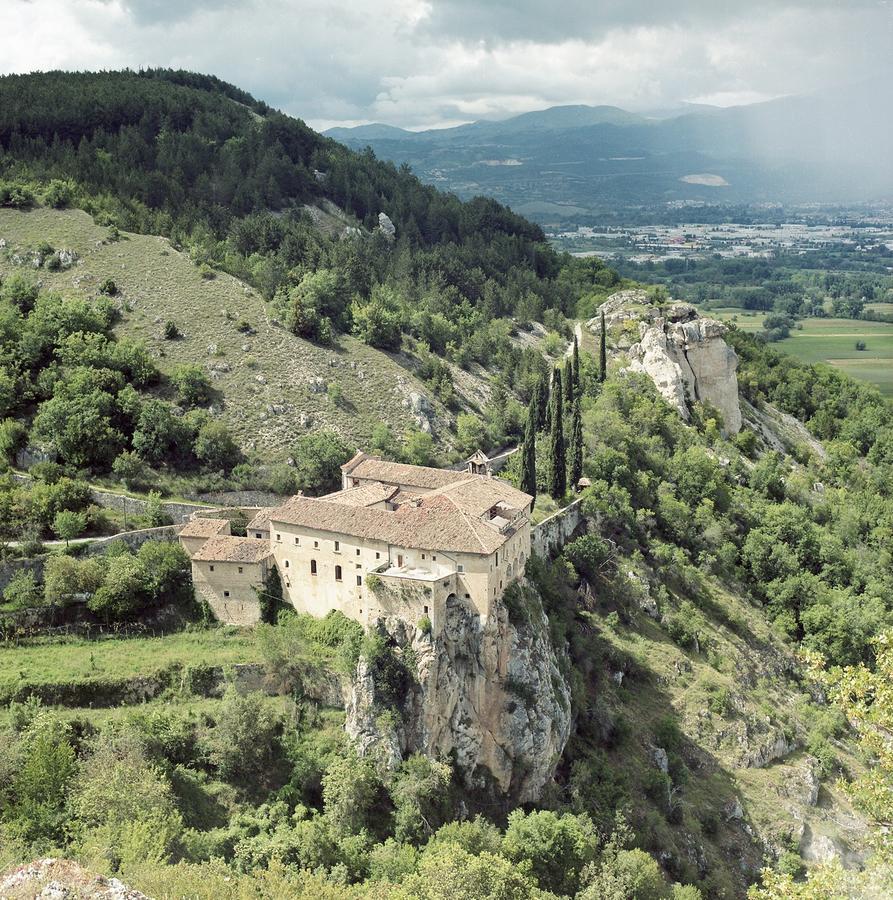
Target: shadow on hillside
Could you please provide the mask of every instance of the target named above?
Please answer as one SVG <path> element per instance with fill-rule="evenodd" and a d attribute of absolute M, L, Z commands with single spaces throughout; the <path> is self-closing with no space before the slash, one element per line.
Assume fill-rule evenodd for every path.
<path fill-rule="evenodd" d="M 605 832 L 611 829 L 616 811 L 621 810 L 630 819 L 642 848 L 655 853 L 671 879 L 701 884 L 706 893 L 740 896 L 758 876 L 765 856 L 749 820 L 733 775 L 716 755 L 684 734 L 681 712 L 675 708 L 664 674 L 610 642 L 606 625 L 592 614 L 576 618 L 574 632 L 569 635 L 573 665 L 583 677 L 582 689 L 575 692 L 575 728 L 556 771 L 560 801 L 576 811 L 588 813 Z"/>

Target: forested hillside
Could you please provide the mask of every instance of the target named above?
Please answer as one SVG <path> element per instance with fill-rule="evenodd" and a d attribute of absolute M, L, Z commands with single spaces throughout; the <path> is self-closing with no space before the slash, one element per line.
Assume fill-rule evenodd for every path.
<path fill-rule="evenodd" d="M 254 299 L 223 298 L 226 319 L 250 338 L 265 318 L 319 347 L 340 350 L 348 334 L 377 350 L 397 353 L 409 377 L 389 375 L 391 383 L 410 382 L 397 406 L 422 380 L 428 396 L 414 402 L 416 419 L 433 418 L 433 442 L 413 456 L 451 447 L 456 413 L 474 413 L 470 431 L 490 447 L 520 436 L 521 407 L 542 370 L 541 355 L 512 336 L 516 329 L 540 320 L 557 335 L 583 295 L 604 292 L 618 277 L 597 261 L 577 262 L 548 248 L 539 229 L 489 199 L 464 202 L 423 185 L 407 171 L 348 150 L 212 78 L 165 71 L 11 76 L 0 79 L 0 205 L 17 209 L 81 206 L 108 232 L 88 235 L 78 226 L 79 253 L 111 260 L 124 229 L 169 236 L 174 249 L 188 256 L 206 282 L 222 270 L 253 285 L 270 306 L 259 314 Z M 113 274 L 125 332 L 139 333 L 135 319 L 145 314 L 169 319 L 168 345 L 152 348 L 157 356 L 202 352 L 176 313 L 182 307 L 207 316 L 220 291 L 208 288 L 206 298 L 169 286 L 156 248 L 143 248 L 158 264 L 147 266 L 124 245 L 121 276 Z M 102 285 L 70 277 L 56 250 L 25 219 L 15 219 L 5 236 L 10 267 L 41 268 L 55 288 L 94 291 Z M 371 440 L 363 413 L 351 429 L 349 411 L 370 406 L 362 390 L 350 391 L 349 377 L 338 374 L 331 389 L 332 412 L 313 411 L 348 440 Z M 265 424 L 254 419 L 238 426 L 241 446 L 265 453 Z M 205 367 L 216 379 L 234 363 L 211 359 Z M 377 440 L 381 446 L 406 443 L 400 429 Z M 239 373 L 239 384 L 271 378 L 262 371 Z M 314 361 L 309 367 L 325 393 L 329 380 Z M 275 378 L 292 362 L 283 345 Z M 238 401 L 224 390 L 224 408 L 233 411 Z M 211 357 L 235 348 L 209 343 Z M 487 409 L 490 387 L 480 376 L 495 384 L 495 403 Z M 375 413 L 385 425 L 396 424 L 393 414 Z M 65 235 L 65 223 L 55 223 L 52 232 Z M 286 450 L 277 436 L 273 456 Z M 462 374 L 477 366 L 477 381 Z M 373 393 L 373 407 L 382 403 L 381 393 Z M 293 354 L 313 354 L 294 344 Z"/>
<path fill-rule="evenodd" d="M 223 82 L 188 72 L 151 71 L 0 77 L 0 565 L 6 578 L 0 619 L 0 867 L 54 854 L 121 877 L 152 896 L 230 898 L 688 900 L 745 896 L 815 900 L 889 890 L 890 754 L 887 630 L 893 625 L 893 409 L 876 391 L 822 366 L 800 364 L 734 328 L 724 337 L 736 350 L 744 428 L 732 438 L 716 410 L 691 398 L 690 422 L 664 400 L 649 377 L 626 369 L 639 321 L 620 317 L 621 343 L 569 343 L 575 318 L 591 318 L 621 279 L 598 260 L 574 260 L 545 246 L 540 230 L 489 199 L 461 203 L 368 154 L 354 154 Z M 319 620 L 276 607 L 275 583 L 265 587 L 264 623 L 253 630 L 217 626 L 194 599 L 188 560 L 178 547 L 150 540 L 134 553 L 119 542 L 101 555 L 67 541 L 120 530 L 119 515 L 94 506 L 89 482 L 114 481 L 136 491 L 249 488 L 280 493 L 331 490 L 359 441 L 367 449 L 415 463 L 455 461 L 476 448 L 524 441 L 503 474 L 537 494 L 536 519 L 580 500 L 581 526 L 549 559 L 531 558 L 526 578 L 494 603 L 513 661 L 520 645 L 547 647 L 571 737 L 550 759 L 513 758 L 512 765 L 552 772 L 537 800 L 518 809 L 487 771 L 466 772 L 453 755 L 357 753 L 344 728 L 362 703 L 383 736 L 419 727 L 424 661 L 450 644 L 458 670 L 493 654 L 473 622 L 458 636 L 433 634 L 430 619 L 368 630 L 334 612 Z M 494 692 L 505 718 L 542 716 L 535 685 L 510 666 Z M 160 525 L 159 496 L 152 494 L 138 525 Z M 29 458 L 31 481 L 11 470 L 27 447 Z M 360 658 L 372 693 L 360 696 Z"/>

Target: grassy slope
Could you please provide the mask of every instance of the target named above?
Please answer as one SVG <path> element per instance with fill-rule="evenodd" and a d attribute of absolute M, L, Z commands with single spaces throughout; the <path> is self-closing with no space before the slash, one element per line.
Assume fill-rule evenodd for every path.
<path fill-rule="evenodd" d="M 412 390 L 425 395 L 432 404 L 443 427 L 441 438 L 448 441 L 449 413 L 397 358 L 375 350 L 349 336 L 340 337 L 338 348 L 320 348 L 269 323 L 266 307 L 258 293 L 225 273 L 206 281 L 187 256 L 176 251 L 165 238 L 124 233 L 120 242 L 104 243 L 108 230 L 95 225 L 86 212 L 38 208 L 28 212 L 0 209 L 0 238 L 5 239 L 8 251 L 34 249 L 41 241 L 77 252 L 81 262 L 68 271 L 35 273 L 45 286 L 71 295 L 95 296 L 99 285 L 107 278 L 115 279 L 126 307 L 124 317 L 116 328 L 119 334 L 143 339 L 157 356 L 158 367 L 167 374 L 184 362 L 196 362 L 209 371 L 220 397 L 215 405 L 245 450 L 255 450 L 264 459 L 284 458 L 294 440 L 309 429 L 299 426 L 300 414 L 310 415 L 310 428 L 333 427 L 358 445 L 368 442 L 374 424 L 385 421 L 397 435 L 414 422 L 400 401 Z M 314 393 L 310 387 L 315 378 L 339 383 L 344 397 L 338 406 L 324 393 Z M 185 337 L 168 342 L 161 337 L 166 320 L 175 321 Z M 20 269 L 0 251 L 0 275 Z M 253 336 L 239 332 L 236 326 L 246 319 L 257 332 Z"/>
<path fill-rule="evenodd" d="M 220 628 L 206 631 L 182 632 L 159 637 L 112 638 L 100 641 L 74 637 L 30 641 L 23 645 L 7 644 L 0 648 L 0 689 L 4 694 L 27 684 L 76 683 L 114 679 L 124 679 L 158 672 L 178 663 L 184 666 L 209 665 L 224 666 L 261 660 L 253 631 L 228 628 Z"/>
<path fill-rule="evenodd" d="M 778 343 L 777 347 L 807 363 L 825 362 L 841 369 L 851 376 L 876 385 L 887 396 L 893 396 L 893 324 L 836 318 L 822 319 L 809 318 L 802 320 L 802 329 L 792 331 L 790 338 Z M 708 315 L 727 321 L 733 320 L 742 330 L 752 333 L 761 330 L 764 313 L 748 315 L 741 310 L 725 309 L 711 311 Z M 865 340 L 866 348 L 863 352 L 855 349 L 856 340 Z"/>
<path fill-rule="evenodd" d="M 633 804 L 647 823 L 642 829 L 651 850 L 670 849 L 675 858 L 696 871 L 705 864 L 713 883 L 738 896 L 742 888 L 742 870 L 752 875 L 763 865 L 765 849 L 795 847 L 805 824 L 811 833 L 858 850 L 865 827 L 831 777 L 822 781 L 816 805 L 809 805 L 809 774 L 814 764 L 805 749 L 815 709 L 805 689 L 794 677 L 790 651 L 769 628 L 761 611 L 748 602 L 743 591 L 732 593 L 710 578 L 704 582 L 711 601 L 700 605 L 707 632 L 699 652 L 678 647 L 658 624 L 637 611 L 630 622 L 611 625 L 604 608 L 589 620 L 608 648 L 609 669 L 626 672 L 620 686 L 605 676 L 596 688 L 600 703 L 625 720 L 630 735 L 608 754 L 609 765 L 632 789 Z M 644 796 L 649 772 L 656 770 L 651 748 L 661 721 L 671 717 L 683 734 L 675 754 L 684 761 L 689 775 L 681 784 L 682 822 L 672 827 Z M 759 748 L 770 746 L 781 734 L 796 749 L 759 768 L 745 758 Z M 831 742 L 840 765 L 854 773 L 862 767 L 845 738 Z M 643 573 L 641 563 L 628 560 L 620 569 Z M 743 812 L 739 819 L 732 814 L 737 800 Z"/>

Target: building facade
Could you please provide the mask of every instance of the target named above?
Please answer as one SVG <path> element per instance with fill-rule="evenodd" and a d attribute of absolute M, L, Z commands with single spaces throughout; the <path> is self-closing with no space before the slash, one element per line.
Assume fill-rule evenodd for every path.
<path fill-rule="evenodd" d="M 199 530 L 210 534 L 192 554 L 194 579 L 203 596 L 216 595 L 210 604 L 223 622 L 237 614 L 241 625 L 260 618 L 260 594 L 271 565 L 278 569 L 285 600 L 298 611 L 321 617 L 333 609 L 366 625 L 385 615 L 398 615 L 414 623 L 427 619 L 435 631 L 442 625 L 446 601 L 453 596 L 487 617 L 494 602 L 511 582 L 521 577 L 530 554 L 530 508 L 534 499 L 482 470 L 479 459 L 464 472 L 392 463 L 360 452 L 342 468 L 342 490 L 320 498 L 294 496 L 279 507 L 261 510 L 247 526 L 247 538 L 222 538 L 212 525 L 193 525 L 183 541 L 197 542 Z M 246 549 L 237 552 L 234 541 Z"/>

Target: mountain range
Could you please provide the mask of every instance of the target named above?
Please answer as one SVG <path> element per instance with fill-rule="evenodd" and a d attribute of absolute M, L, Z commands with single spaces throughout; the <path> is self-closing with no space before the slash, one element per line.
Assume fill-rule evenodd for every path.
<path fill-rule="evenodd" d="M 784 97 L 762 103 L 726 108 L 694 105 L 644 116 L 612 106 L 557 106 L 498 121 L 481 121 L 450 128 L 413 132 L 381 124 L 331 129 L 325 134 L 355 149 L 370 146 L 379 157 L 410 166 L 420 178 L 465 197 L 483 193 L 542 223 L 581 221 L 623 207 L 683 201 L 745 203 L 846 203 L 880 199 L 893 193 L 893 171 L 885 158 L 893 131 L 885 112 L 892 95 L 889 85 L 881 82 L 841 87 L 822 95 Z"/>

